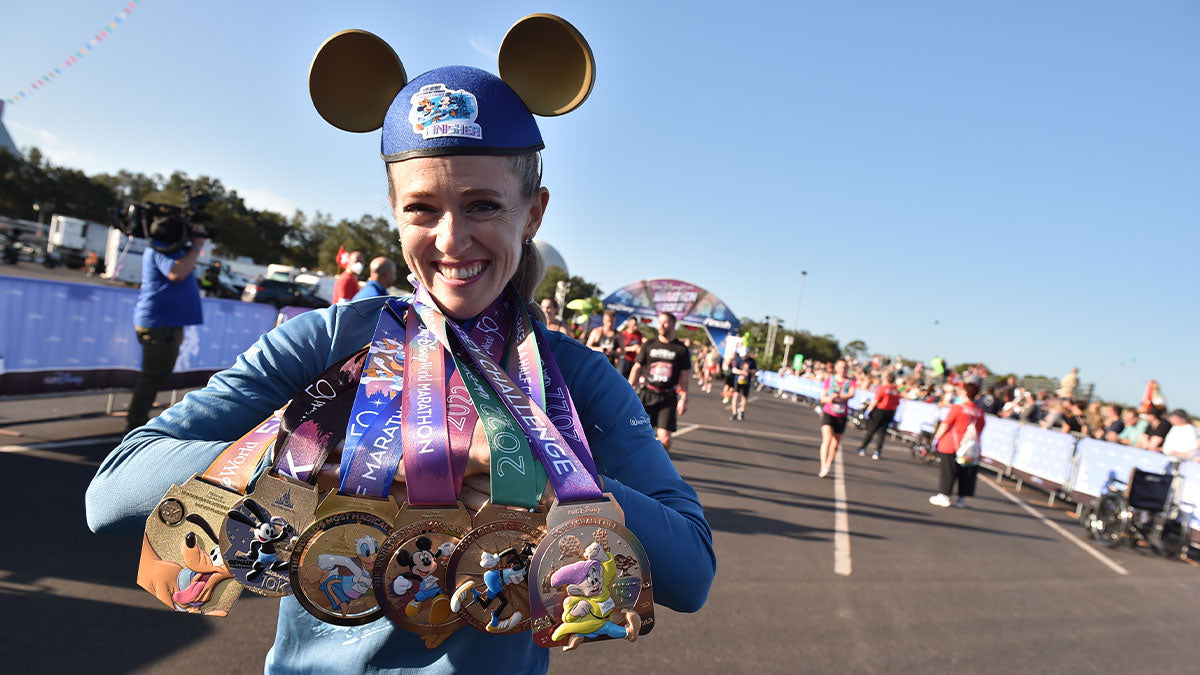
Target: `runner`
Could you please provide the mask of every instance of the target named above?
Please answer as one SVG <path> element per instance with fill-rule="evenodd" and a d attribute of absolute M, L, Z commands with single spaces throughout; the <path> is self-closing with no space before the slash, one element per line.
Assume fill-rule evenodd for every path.
<path fill-rule="evenodd" d="M 821 425 L 822 442 L 821 447 L 821 467 L 818 477 L 823 478 L 827 476 L 831 467 L 847 422 L 847 402 L 853 398 L 855 391 L 855 381 L 846 377 L 847 362 L 843 359 L 838 359 L 833 366 L 834 374 L 825 382 L 820 400 L 822 404 Z"/>
<path fill-rule="evenodd" d="M 617 365 L 617 359 L 621 357 L 624 347 L 623 337 L 615 328 L 615 310 L 606 310 L 602 316 L 602 325 L 592 330 L 587 340 L 586 346 L 604 354 L 613 365 Z"/>
<path fill-rule="evenodd" d="M 623 377 L 628 378 L 639 353 L 643 342 L 643 337 L 638 326 L 638 321 L 635 317 L 631 317 L 626 320 L 621 335 L 624 341 L 623 358 L 618 361 L 618 369 Z"/>
<path fill-rule="evenodd" d="M 743 345 L 735 356 L 731 370 L 735 378 L 731 409 L 731 420 L 744 421 L 744 413 L 751 385 L 758 363 Z"/>
<path fill-rule="evenodd" d="M 686 413 L 688 379 L 684 373 L 690 368 L 690 355 L 682 343 L 675 338 L 674 329 L 676 321 L 675 316 L 668 312 L 662 312 L 657 318 L 658 337 L 644 343 L 629 378 L 630 384 L 637 390 L 639 377 L 645 375 L 645 386 L 639 390 L 639 397 L 656 431 L 656 435 L 666 450 L 670 449 L 671 435 L 676 429 L 677 416 Z"/>
<path fill-rule="evenodd" d="M 858 456 L 865 456 L 865 451 L 874 436 L 878 433 L 877 444 L 872 456 L 872 460 L 880 460 L 881 452 L 888 428 L 894 417 L 900 401 L 899 391 L 895 384 L 895 374 L 889 371 L 884 376 L 884 381 L 876 388 L 874 398 L 868 406 L 868 419 L 865 439 L 858 451 Z"/>
<path fill-rule="evenodd" d="M 707 351 L 703 365 L 704 380 L 703 381 L 703 391 L 711 394 L 713 381 L 719 369 L 721 355 L 715 346 L 710 346 Z"/>
<path fill-rule="evenodd" d="M 541 300 L 540 306 L 546 316 L 546 320 L 545 324 L 548 330 L 560 332 L 565 335 L 570 336 L 568 329 L 560 323 L 559 308 L 558 303 L 552 298 L 548 297 Z"/>

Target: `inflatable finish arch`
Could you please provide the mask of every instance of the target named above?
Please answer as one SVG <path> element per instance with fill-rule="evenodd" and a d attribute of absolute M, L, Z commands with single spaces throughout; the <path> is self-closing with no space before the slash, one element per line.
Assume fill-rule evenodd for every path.
<path fill-rule="evenodd" d="M 606 308 L 615 311 L 618 324 L 631 316 L 639 318 L 652 318 L 663 312 L 670 312 L 676 316 L 678 323 L 689 327 L 704 328 L 712 344 L 722 347 L 726 336 L 739 333 L 740 323 L 736 316 L 725 303 L 708 291 L 687 282 L 671 279 L 647 279 L 630 284 L 610 294 L 603 301 Z"/>

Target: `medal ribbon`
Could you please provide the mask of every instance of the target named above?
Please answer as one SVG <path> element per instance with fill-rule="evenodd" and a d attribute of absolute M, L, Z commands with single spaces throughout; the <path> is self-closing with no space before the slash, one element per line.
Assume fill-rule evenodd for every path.
<path fill-rule="evenodd" d="M 558 498 L 563 501 L 576 501 L 602 498 L 597 475 L 588 470 L 593 462 L 584 463 L 543 411 L 532 399 L 456 322 L 447 320 L 435 308 L 426 288 L 418 287 L 415 292 L 414 306 L 426 324 L 456 356 L 456 361 L 469 359 L 479 375 L 491 386 L 524 434 L 549 478 Z M 504 452 L 505 446 L 492 441 L 494 475 L 504 462 L 504 455 L 497 456 L 497 451 Z M 515 312 L 525 312 L 523 303 L 513 302 Z M 519 379 L 531 385 L 535 383 L 526 372 Z M 447 325 L 457 339 L 453 344 L 446 330 Z M 554 357 L 547 351 L 541 356 L 549 362 Z M 485 408 L 477 402 L 481 416 L 485 416 Z M 583 450 L 590 455 L 590 451 L 583 442 Z M 472 395 L 477 394 L 477 388 L 471 388 Z M 497 486 L 493 483 L 493 498 Z M 542 384 L 540 376 L 535 384 Z"/>
<path fill-rule="evenodd" d="M 211 484 L 223 486 L 227 489 L 243 494 L 259 462 L 267 450 L 272 444 L 280 428 L 282 409 L 277 411 L 227 448 L 219 455 L 203 474 L 202 478 Z"/>
<path fill-rule="evenodd" d="M 365 347 L 330 366 L 293 398 L 283 415 L 285 429 L 291 427 L 291 432 L 280 431 L 276 445 L 274 462 L 270 470 L 273 474 L 305 483 L 313 484 L 332 446 L 342 439 L 335 431 L 324 433 L 313 417 L 318 411 L 329 406 L 347 408 L 353 401 L 348 394 L 357 388 L 369 347 Z M 339 418 L 336 414 L 329 417 Z"/>
<path fill-rule="evenodd" d="M 404 323 L 398 320 L 395 311 L 383 311 L 380 315 L 360 381 L 348 424 L 341 460 L 338 493 L 383 499 L 388 497 L 402 451 L 399 436 L 401 421 L 401 397 L 404 351 Z M 389 306 L 399 301 L 390 299 L 385 304 Z"/>
<path fill-rule="evenodd" d="M 454 505 L 462 482 L 456 480 L 451 464 L 450 436 L 448 432 L 445 374 L 445 354 L 435 335 L 422 324 L 416 312 L 410 306 L 406 318 L 406 334 L 407 340 L 402 398 L 404 402 L 401 416 L 403 433 L 403 454 L 408 504 L 420 506 L 439 506 Z"/>

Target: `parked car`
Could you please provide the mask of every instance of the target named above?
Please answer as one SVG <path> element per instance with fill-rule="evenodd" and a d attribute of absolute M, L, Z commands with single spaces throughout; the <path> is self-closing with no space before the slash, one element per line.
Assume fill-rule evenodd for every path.
<path fill-rule="evenodd" d="M 270 304 L 278 308 L 285 306 L 294 306 L 314 308 L 323 308 L 329 306 L 329 302 L 315 295 L 316 287 L 292 282 L 265 279 L 261 278 L 246 286 L 241 296 L 242 301 Z"/>

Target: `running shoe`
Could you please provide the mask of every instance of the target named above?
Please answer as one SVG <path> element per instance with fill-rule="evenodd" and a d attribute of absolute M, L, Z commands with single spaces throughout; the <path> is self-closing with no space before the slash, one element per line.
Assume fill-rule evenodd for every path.
<path fill-rule="evenodd" d="M 881 459 L 881 455 L 880 451 L 877 450 L 873 452 L 872 457 L 873 460 L 879 460 Z"/>
<path fill-rule="evenodd" d="M 822 467 L 818 475 L 819 478 L 824 478 L 828 475 L 829 471 L 828 467 Z"/>
<path fill-rule="evenodd" d="M 954 505 L 958 508 L 966 508 L 967 505 L 963 497 L 959 497 L 956 501 Z"/>
<path fill-rule="evenodd" d="M 744 411 L 738 413 L 738 420 L 740 421 L 744 421 Z"/>
<path fill-rule="evenodd" d="M 857 451 L 858 456 L 864 456 L 865 458 L 866 452 L 865 448 L 859 448 Z"/>
<path fill-rule="evenodd" d="M 951 506 L 951 501 L 947 495 L 940 493 L 929 498 L 929 504 L 943 508 L 947 508 Z"/>

